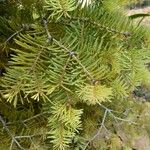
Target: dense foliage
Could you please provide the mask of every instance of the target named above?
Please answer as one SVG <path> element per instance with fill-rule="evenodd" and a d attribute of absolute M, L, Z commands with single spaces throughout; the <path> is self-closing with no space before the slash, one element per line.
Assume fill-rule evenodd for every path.
<path fill-rule="evenodd" d="M 134 98 L 133 92 L 137 86 L 143 85 L 149 88 L 150 74 L 147 68 L 150 58 L 149 29 L 143 26 L 137 25 L 124 15 L 121 8 L 128 1 L 122 0 L 118 0 L 114 3 L 112 0 L 53 0 L 5 0 L 0 2 L 0 84 L 0 135 L 1 139 L 0 144 L 0 149 L 5 150 L 15 150 L 19 149 L 38 150 L 56 149 L 57 150 L 106 150 L 137 149 L 137 144 L 139 139 L 145 139 L 144 142 L 149 140 L 148 136 L 150 133 L 149 125 L 150 121 L 149 103 L 138 101 Z M 149 148 L 148 142 L 140 144 Z"/>

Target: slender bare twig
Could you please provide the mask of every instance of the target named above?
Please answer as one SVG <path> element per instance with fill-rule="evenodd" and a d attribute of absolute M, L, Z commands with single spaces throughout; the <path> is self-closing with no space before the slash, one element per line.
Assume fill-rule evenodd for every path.
<path fill-rule="evenodd" d="M 22 121 L 18 121 L 10 122 L 6 123 L 7 126 L 10 125 L 18 123 L 22 123 L 25 124 L 27 122 L 37 118 L 46 114 L 48 113 L 46 112 L 42 112 L 44 113 L 41 113 L 26 119 Z"/>
<path fill-rule="evenodd" d="M 4 50 L 6 46 L 6 45 L 13 37 L 17 35 L 24 30 L 22 29 L 21 29 L 17 31 L 11 35 L 10 36 L 9 38 L 8 36 L 8 40 L 7 38 L 5 42 L 0 45 L 3 45 L 4 46 L 3 49 Z"/>
<path fill-rule="evenodd" d="M 6 43 L 10 41 L 11 39 L 22 31 L 24 30 L 22 29 L 21 29 L 17 31 L 10 36 L 5 42 Z"/>
<path fill-rule="evenodd" d="M 125 122 L 128 122 L 132 124 L 138 124 L 130 120 L 121 118 L 116 116 L 112 113 L 109 114 L 115 119 L 115 120 L 117 123 L 116 119 L 117 120 Z"/>
<path fill-rule="evenodd" d="M 38 134 L 36 135 L 29 135 L 19 136 L 15 136 L 15 139 L 19 139 L 17 140 L 24 139 L 29 139 L 32 144 L 34 144 L 34 141 L 31 139 L 36 136 L 40 136 L 42 134 Z M 13 144 L 14 143 L 12 139 L 12 141 L 10 147 L 10 149 L 8 150 L 12 150 Z M 23 150 L 25 150 L 24 148 Z"/>
<path fill-rule="evenodd" d="M 13 135 L 7 126 L 6 122 L 3 120 L 2 116 L 0 116 L 0 122 L 1 122 L 3 127 L 7 132 L 10 136 L 12 140 L 11 139 L 11 143 L 9 149 L 10 150 L 14 149 L 13 148 L 13 144 L 15 143 L 18 147 L 20 150 L 24 150 L 26 149 L 22 147 L 18 141 L 18 140 L 23 139 L 29 139 L 31 142 L 32 143 L 34 144 L 33 140 L 31 139 L 36 136 L 41 136 L 41 134 L 28 135 L 16 136 Z M 24 122 L 26 122 L 36 118 L 44 114 L 45 114 L 47 113 L 42 113 L 37 115 L 36 115 L 23 121 Z"/>
<path fill-rule="evenodd" d="M 17 143 L 16 144 L 20 149 L 21 150 L 25 150 L 19 143 L 16 139 L 14 135 L 13 137 L 13 135 L 10 131 L 8 127 L 7 127 L 5 122 L 1 116 L 0 115 L 0 120 L 4 129 L 5 129 L 12 139 L 11 145 L 10 146 L 10 150 L 12 150 L 13 143 Z"/>
<path fill-rule="evenodd" d="M 105 122 L 107 115 L 111 115 L 115 121 L 116 123 L 120 123 L 118 121 L 128 122 L 133 124 L 137 124 L 136 123 L 130 120 L 121 118 L 116 116 L 115 116 L 113 112 L 115 112 L 113 110 L 108 108 L 105 106 L 101 104 L 99 104 L 104 110 L 105 108 L 105 111 L 102 121 L 101 125 L 95 135 L 90 139 L 88 141 L 83 150 L 87 150 L 86 149 L 91 142 L 95 140 L 96 137 L 100 135 L 103 128 L 107 131 L 108 131 L 105 125 Z"/>
<path fill-rule="evenodd" d="M 91 142 L 98 136 L 99 136 L 104 126 L 105 130 L 106 128 L 104 124 L 106 119 L 106 117 L 108 113 L 108 109 L 106 109 L 103 117 L 101 125 L 96 134 L 88 141 L 83 150 L 87 150 L 86 149 Z"/>
<path fill-rule="evenodd" d="M 121 118 L 114 115 L 115 114 L 111 112 L 115 112 L 114 111 L 108 108 L 101 104 L 99 104 L 101 107 L 107 110 L 108 110 L 108 112 L 115 120 L 119 120 L 125 122 L 129 122 L 133 124 L 137 124 L 136 123 L 130 120 Z"/>
<path fill-rule="evenodd" d="M 23 121 L 24 123 L 34 119 L 40 116 L 42 116 L 46 114 L 47 114 L 47 112 L 43 112 L 43 113 L 38 114 L 27 119 Z"/>

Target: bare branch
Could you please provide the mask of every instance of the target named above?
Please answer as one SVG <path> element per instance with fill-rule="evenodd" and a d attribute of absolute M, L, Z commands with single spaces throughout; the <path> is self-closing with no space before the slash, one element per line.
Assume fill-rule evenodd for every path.
<path fill-rule="evenodd" d="M 111 115 L 115 121 L 116 123 L 120 123 L 118 121 L 128 122 L 133 124 L 137 124 L 136 123 L 130 120 L 126 119 L 120 118 L 114 115 L 113 111 L 114 113 L 114 111 L 101 104 L 99 104 L 104 110 L 105 108 L 105 112 L 103 117 L 102 122 L 100 127 L 94 136 L 90 139 L 89 140 L 85 146 L 83 150 L 87 150 L 86 149 L 91 142 L 95 140 L 96 137 L 100 135 L 103 128 L 108 132 L 108 131 L 105 125 L 105 122 L 107 115 Z"/>
<path fill-rule="evenodd" d="M 97 132 L 88 142 L 85 146 L 83 150 L 87 150 L 86 149 L 91 142 L 98 136 L 99 136 L 103 128 L 107 129 L 106 128 L 104 124 L 106 119 L 106 117 L 108 113 L 108 109 L 105 109 L 105 111 L 102 121 L 101 125 Z"/>
<path fill-rule="evenodd" d="M 10 150 L 12 150 L 13 144 L 13 143 L 17 143 L 16 144 L 21 150 L 25 150 L 19 143 L 16 139 L 14 135 L 13 137 L 13 135 L 10 131 L 8 127 L 7 127 L 5 122 L 1 116 L 0 115 L 0 120 L 4 129 L 5 129 L 12 139 L 11 145 L 10 146 Z"/>
<path fill-rule="evenodd" d="M 0 45 L 3 45 L 3 47 L 4 45 L 3 50 L 6 48 L 6 44 L 15 36 L 24 30 L 22 29 L 19 30 L 14 33 L 7 39 L 6 40 L 5 42 Z"/>
<path fill-rule="evenodd" d="M 37 117 L 44 116 L 42 115 L 47 114 L 47 112 L 43 112 L 43 113 L 38 114 L 27 119 L 23 121 L 24 123 L 37 118 Z"/>
<path fill-rule="evenodd" d="M 21 123 L 25 125 L 26 127 L 26 124 L 25 123 L 32 120 L 44 115 L 48 113 L 46 112 L 42 112 L 44 113 L 41 113 L 26 119 L 22 121 L 18 121 L 10 122 L 6 123 L 7 126 L 10 125 L 18 123 Z"/>

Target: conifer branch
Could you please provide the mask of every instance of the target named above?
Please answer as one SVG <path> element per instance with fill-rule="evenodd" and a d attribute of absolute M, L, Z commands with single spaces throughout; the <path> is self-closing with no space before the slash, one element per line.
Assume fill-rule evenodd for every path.
<path fill-rule="evenodd" d="M 70 55 L 68 59 L 67 59 L 62 71 L 62 74 L 60 78 L 60 84 L 62 87 L 62 84 L 65 73 L 66 70 L 68 65 L 71 58 Z"/>
<path fill-rule="evenodd" d="M 44 50 L 43 46 L 42 48 L 38 53 L 34 62 L 33 63 L 33 64 L 30 69 L 28 73 L 29 74 L 32 70 L 33 72 L 33 70 L 35 67 L 37 63 L 40 58 L 41 55 Z"/>
<path fill-rule="evenodd" d="M 2 50 L 4 50 L 8 42 L 16 36 L 23 31 L 29 30 L 31 27 L 31 25 L 23 24 L 20 30 L 19 30 L 15 32 L 7 38 L 5 42 L 0 45 L 3 45 L 4 46 Z"/>
<path fill-rule="evenodd" d="M 130 124 L 136 124 L 137 118 L 130 119 L 128 115 L 123 114 L 127 105 L 136 110 L 130 113 L 137 113 L 139 117 L 141 108 L 133 103 L 128 102 L 125 104 L 121 100 L 128 97 L 133 88 L 141 83 L 141 81 L 149 79 L 149 73 L 142 69 L 149 60 L 150 54 L 145 50 L 147 46 L 148 36 L 144 29 L 135 27 L 130 20 L 125 20 L 128 18 L 112 10 L 110 11 L 107 6 L 112 7 L 109 2 L 103 3 L 95 0 L 91 7 L 81 9 L 76 0 L 46 0 L 46 3 L 40 0 L 32 1 L 20 5 L 13 1 L 14 9 L 5 16 L 5 14 L 0 17 L 0 34 L 2 41 L 1 48 L 6 48 L 0 52 L 5 57 L 1 61 L 1 67 L 7 70 L 0 79 L 2 81 L 0 87 L 0 98 L 5 104 L 1 104 L 2 114 L 6 115 L 7 120 L 0 114 L 0 124 L 2 131 L 2 149 L 5 149 L 8 144 L 10 150 L 17 149 L 21 150 L 30 149 L 43 149 L 47 148 L 63 150 L 70 149 L 80 149 L 85 150 L 89 148 L 99 149 L 99 143 L 99 139 L 105 142 L 104 147 L 100 144 L 100 148 L 106 149 L 105 144 L 109 144 L 104 140 L 107 140 L 107 135 L 116 134 L 118 130 L 115 129 L 122 124 L 126 128 Z M 39 108 L 40 114 L 34 115 L 26 103 L 33 100 L 39 101 Z M 12 103 L 16 108 L 11 110 L 4 106 L 8 102 Z M 90 134 L 90 127 L 96 131 L 89 137 L 84 140 L 82 136 Z M 16 28 L 15 25 L 20 22 L 29 22 L 33 24 L 23 24 Z M 81 7 L 85 6 L 89 0 L 77 0 L 83 3 Z M 123 105 L 118 111 L 114 103 L 122 104 Z M 12 55 L 7 55 L 7 50 L 12 49 Z M 46 142 L 43 148 L 43 143 L 46 137 Z M 92 113 L 94 119 L 88 115 Z M 112 145 L 112 140 L 113 137 L 109 137 Z M 22 108 L 18 106 L 25 104 Z M 97 103 L 99 108 L 96 111 Z M 12 3 L 8 2 L 10 5 L 10 10 Z M 25 107 L 29 109 L 27 113 Z M 8 59 L 10 63 L 6 64 Z M 41 101 L 44 100 L 44 106 Z M 45 19 L 41 18 L 45 15 Z M 10 115 L 13 110 L 15 112 Z M 127 45 L 130 41 L 130 46 Z M 29 117 L 25 116 L 28 113 Z M 113 126 L 113 130 L 108 130 L 112 128 Z M 8 22 L 5 18 L 9 19 Z M 107 108 L 109 104 L 110 108 Z"/>
<path fill-rule="evenodd" d="M 132 36 L 131 35 L 131 33 L 127 32 L 121 32 L 115 29 L 113 29 L 107 26 L 101 24 L 95 21 L 93 21 L 88 18 L 81 18 L 77 17 L 73 17 L 72 16 L 71 21 L 76 21 L 80 20 L 78 21 L 89 23 L 95 26 L 100 28 L 105 29 L 109 32 L 111 32 L 117 34 L 122 35 L 126 37 Z"/>
<path fill-rule="evenodd" d="M 65 46 L 62 44 L 57 40 L 53 37 L 51 35 L 48 29 L 47 22 L 47 21 L 43 19 L 44 28 L 45 28 L 47 35 L 49 41 L 52 41 L 57 45 L 63 49 L 68 53 L 69 53 L 70 56 L 75 59 L 82 68 L 85 73 L 87 74 L 90 79 L 91 79 L 92 83 L 96 81 L 95 80 L 94 78 L 86 68 L 77 57 L 76 58 L 75 52 L 74 52 L 70 50 Z"/>

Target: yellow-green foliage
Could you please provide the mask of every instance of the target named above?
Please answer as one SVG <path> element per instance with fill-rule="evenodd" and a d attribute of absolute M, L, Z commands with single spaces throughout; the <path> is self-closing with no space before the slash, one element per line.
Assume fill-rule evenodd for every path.
<path fill-rule="evenodd" d="M 150 75 L 146 65 L 150 61 L 149 39 L 148 32 L 146 28 L 138 26 L 134 23 L 130 19 L 123 15 L 120 9 L 114 9 L 114 6 L 121 6 L 127 1 L 119 1 L 95 0 L 91 1 L 59 0 L 39 0 L 35 1 L 29 0 L 23 0 L 19 1 L 12 1 L 1 2 L 4 8 L 10 9 L 9 13 L 7 11 L 0 16 L 0 40 L 1 38 L 0 53 L 3 57 L 0 61 L 1 76 L 0 79 L 0 121 L 1 125 L 0 136 L 2 140 L 0 147 L 5 150 L 27 149 L 32 150 L 45 150 L 49 149 L 54 150 L 98 150 L 102 149 L 106 150 L 133 149 L 137 146 L 137 141 L 142 137 L 147 140 L 149 132 L 149 104 L 139 102 L 133 98 L 133 91 L 136 87 L 146 83 Z M 9 8 L 12 4 L 13 9 Z"/>

